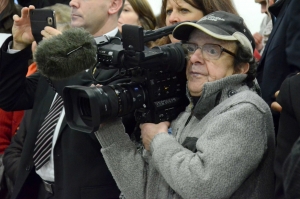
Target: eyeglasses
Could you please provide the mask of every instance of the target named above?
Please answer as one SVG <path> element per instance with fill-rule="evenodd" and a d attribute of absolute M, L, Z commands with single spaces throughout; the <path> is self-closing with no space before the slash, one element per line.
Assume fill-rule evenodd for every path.
<path fill-rule="evenodd" d="M 199 48 L 201 51 L 204 58 L 208 60 L 215 60 L 219 59 L 223 51 L 235 57 L 235 54 L 221 46 L 217 44 L 205 44 L 201 46 L 198 46 L 197 44 L 185 42 L 183 44 L 182 42 L 182 47 L 188 57 L 188 58 Z"/>

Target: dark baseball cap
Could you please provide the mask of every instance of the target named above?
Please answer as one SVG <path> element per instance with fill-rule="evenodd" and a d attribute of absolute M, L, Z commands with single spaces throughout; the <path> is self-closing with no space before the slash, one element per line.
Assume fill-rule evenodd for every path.
<path fill-rule="evenodd" d="M 250 50 L 252 54 L 255 48 L 255 42 L 253 37 L 251 33 L 245 24 L 243 18 L 240 17 L 234 14 L 222 11 L 216 11 L 205 16 L 195 23 L 193 22 L 184 22 L 175 27 L 173 31 L 173 35 L 176 39 L 183 40 L 188 40 L 191 33 L 195 28 L 200 30 L 209 35 L 215 38 L 222 40 L 233 41 L 237 41 L 245 47 Z"/>

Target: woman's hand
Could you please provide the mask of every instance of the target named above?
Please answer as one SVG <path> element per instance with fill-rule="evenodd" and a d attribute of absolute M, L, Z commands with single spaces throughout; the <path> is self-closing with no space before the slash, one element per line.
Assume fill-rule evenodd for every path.
<path fill-rule="evenodd" d="M 145 123 L 140 125 L 141 133 L 142 142 L 143 142 L 145 149 L 149 151 L 150 150 L 150 146 L 151 142 L 155 136 L 159 133 L 168 133 L 168 127 L 170 126 L 170 122 L 166 121 L 167 122 L 162 122 L 158 124 L 149 123 Z"/>
<path fill-rule="evenodd" d="M 280 112 L 282 111 L 282 108 L 279 103 L 275 101 L 275 103 L 274 101 L 271 105 L 271 108 L 273 111 Z M 278 90 L 275 94 L 275 98 L 277 98 L 277 97 L 279 93 L 279 92 Z"/>

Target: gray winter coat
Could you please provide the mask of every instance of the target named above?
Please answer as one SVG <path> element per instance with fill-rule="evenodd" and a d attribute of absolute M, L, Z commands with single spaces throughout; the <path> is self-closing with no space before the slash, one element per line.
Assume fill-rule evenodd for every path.
<path fill-rule="evenodd" d="M 201 96 L 194 108 L 192 103 L 171 123 L 172 135 L 164 133 L 157 134 L 151 142 L 151 151 L 144 150 L 140 152 L 125 132 L 124 127 L 119 120 L 106 124 L 95 133 L 103 148 L 101 151 L 108 166 L 121 191 L 127 199 L 223 199 L 228 198 L 233 199 L 237 198 L 258 199 L 272 199 L 274 190 L 273 160 L 274 156 L 274 133 L 271 113 L 267 105 L 258 94 L 253 91 L 246 85 L 242 83 L 247 75 L 234 75 L 212 82 L 206 83 Z"/>

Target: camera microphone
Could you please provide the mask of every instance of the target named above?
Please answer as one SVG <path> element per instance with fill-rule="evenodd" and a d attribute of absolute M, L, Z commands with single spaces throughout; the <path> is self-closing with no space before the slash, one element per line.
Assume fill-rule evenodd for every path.
<path fill-rule="evenodd" d="M 74 75 L 95 65 L 97 60 L 97 48 L 96 43 L 92 35 L 85 30 L 81 28 L 74 28 L 67 30 L 62 33 L 51 38 L 41 41 L 37 47 L 34 57 L 37 64 L 37 67 L 41 74 L 51 79 L 55 80 L 59 80 L 68 78 Z"/>

